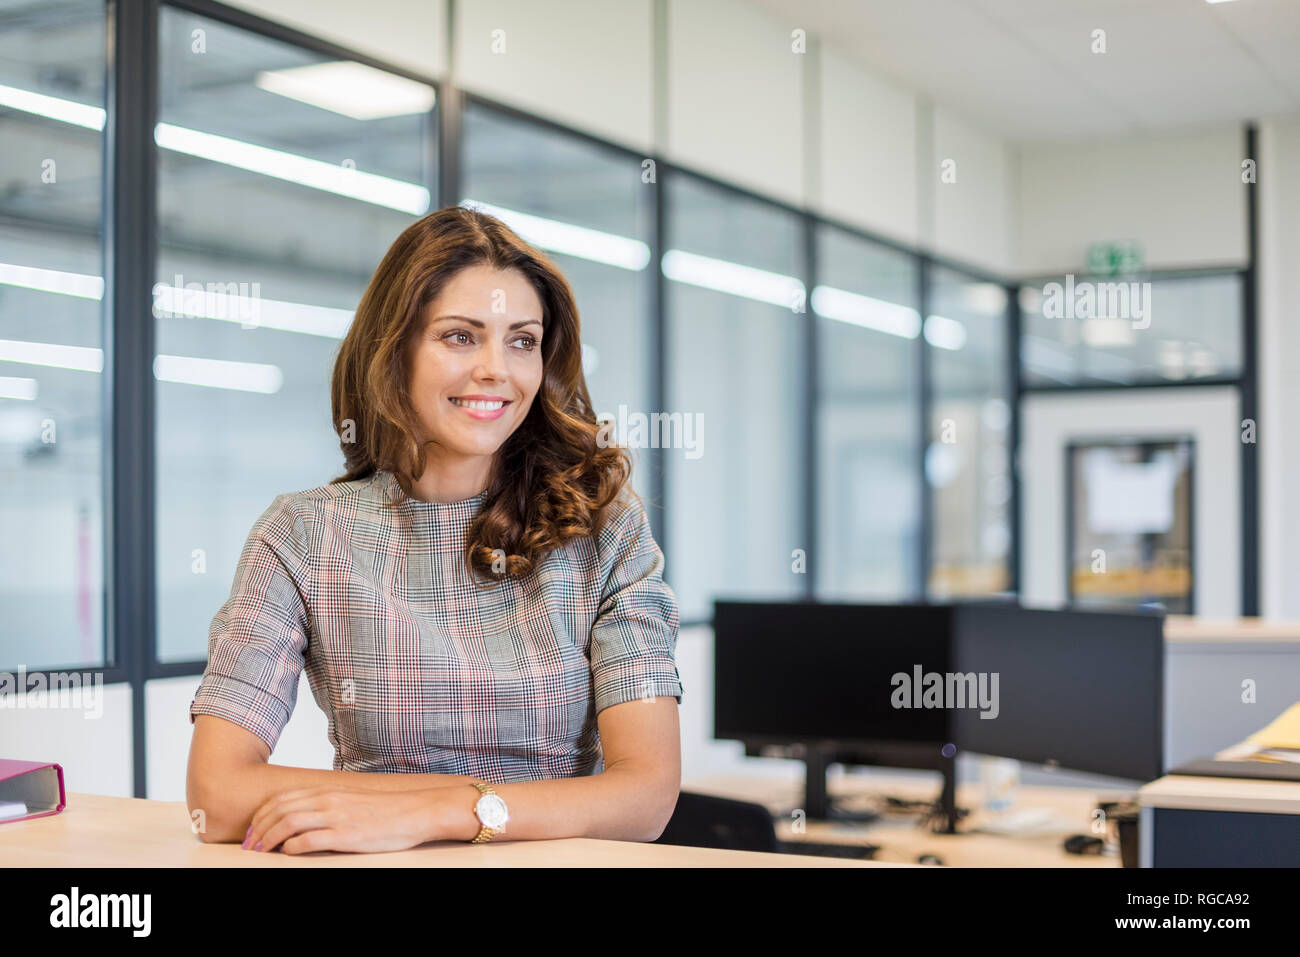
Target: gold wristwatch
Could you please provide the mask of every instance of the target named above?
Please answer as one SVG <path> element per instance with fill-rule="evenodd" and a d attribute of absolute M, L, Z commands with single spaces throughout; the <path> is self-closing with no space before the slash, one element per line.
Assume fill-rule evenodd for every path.
<path fill-rule="evenodd" d="M 495 834 L 502 830 L 509 818 L 507 806 L 502 797 L 488 784 L 478 781 L 470 781 L 472 785 L 482 793 L 474 808 L 474 812 L 481 825 L 479 833 L 470 843 L 476 844 L 489 842 Z"/>

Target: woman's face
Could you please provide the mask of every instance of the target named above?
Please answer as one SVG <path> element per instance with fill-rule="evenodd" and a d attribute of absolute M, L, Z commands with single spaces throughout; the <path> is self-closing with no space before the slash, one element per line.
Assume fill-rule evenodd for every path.
<path fill-rule="evenodd" d="M 542 307 L 539 297 L 524 275 L 517 269 L 500 270 L 481 263 L 458 271 L 423 312 L 424 331 L 414 344 L 412 360 L 412 403 L 423 427 L 422 440 L 437 443 L 433 455 L 468 457 L 493 455 L 526 418 L 542 380 Z"/>

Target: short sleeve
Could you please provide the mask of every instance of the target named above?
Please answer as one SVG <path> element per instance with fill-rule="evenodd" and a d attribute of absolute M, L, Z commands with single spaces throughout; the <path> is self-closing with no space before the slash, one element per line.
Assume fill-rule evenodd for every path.
<path fill-rule="evenodd" d="M 215 615 L 209 630 L 207 667 L 189 710 L 191 724 L 198 713 L 220 716 L 256 734 L 273 749 L 293 710 L 308 644 L 306 597 L 309 593 L 309 566 L 303 521 L 293 513 L 290 495 L 279 495 L 255 523 L 241 552 L 229 597 Z"/>
<path fill-rule="evenodd" d="M 610 706 L 641 698 L 674 696 L 680 705 L 683 688 L 674 657 L 679 627 L 679 611 L 676 596 L 663 579 L 664 557 L 652 534 L 644 506 L 627 492 L 615 507 L 619 509 L 597 536 L 604 583 L 598 613 L 592 629 L 590 654 L 596 713 Z"/>

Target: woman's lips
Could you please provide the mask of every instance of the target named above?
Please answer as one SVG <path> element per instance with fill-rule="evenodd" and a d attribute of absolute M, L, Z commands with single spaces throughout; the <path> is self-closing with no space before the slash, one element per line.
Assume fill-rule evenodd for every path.
<path fill-rule="evenodd" d="M 489 421 L 502 417 L 510 401 L 499 398 L 493 399 L 486 398 L 450 397 L 449 401 L 472 418 Z"/>

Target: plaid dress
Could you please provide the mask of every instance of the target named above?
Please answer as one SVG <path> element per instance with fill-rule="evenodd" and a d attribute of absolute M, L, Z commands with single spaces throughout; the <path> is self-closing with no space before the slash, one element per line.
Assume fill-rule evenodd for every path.
<path fill-rule="evenodd" d="M 242 552 L 229 598 L 211 621 L 206 668 L 189 713 L 218 715 L 245 728 L 274 747 L 295 705 L 300 673 L 305 667 L 315 701 L 327 716 L 335 770 L 465 774 L 495 783 L 595 774 L 604 768 L 595 715 L 604 708 L 631 700 L 684 693 L 674 658 L 679 621 L 677 599 L 662 577 L 664 561 L 641 504 L 625 493 L 598 536 L 575 540 L 549 554 L 525 578 L 512 577 L 487 589 L 476 587 L 463 562 L 466 533 L 486 495 L 452 503 L 407 502 L 392 508 L 401 488 L 392 472 L 378 471 L 369 478 L 278 496 L 254 524 Z"/>

